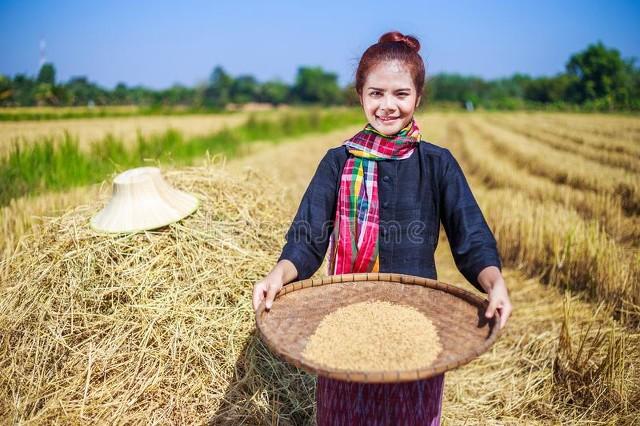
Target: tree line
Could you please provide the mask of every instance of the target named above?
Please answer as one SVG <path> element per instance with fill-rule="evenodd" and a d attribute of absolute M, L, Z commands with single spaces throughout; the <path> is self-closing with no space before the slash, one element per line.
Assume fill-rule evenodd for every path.
<path fill-rule="evenodd" d="M 299 67 L 293 85 L 277 80 L 261 82 L 251 75 L 232 76 L 219 66 L 215 68 L 206 82 L 192 87 L 177 85 L 161 90 L 155 90 L 141 86 L 128 86 L 121 82 L 112 89 L 107 89 L 83 77 L 74 77 L 65 82 L 57 82 L 54 64 L 44 63 L 35 78 L 19 73 L 12 78 L 0 74 L 0 106 L 69 106 L 136 105 L 150 107 L 167 107 L 182 106 L 195 109 L 223 109 L 230 104 L 243 104 L 251 102 L 269 103 L 274 105 L 289 104 L 356 105 L 358 101 L 353 84 L 340 88 L 337 74 L 318 67 Z M 481 107 L 492 109 L 549 108 L 578 108 L 588 110 L 640 110 L 640 70 L 633 59 L 624 59 L 618 50 L 598 42 L 570 56 L 563 72 L 553 76 L 535 78 L 525 74 L 516 74 L 511 77 L 491 80 L 458 74 L 442 73 L 430 76 L 425 87 L 426 100 L 432 103 L 447 102 L 455 105 Z"/>
<path fill-rule="evenodd" d="M 516 74 L 507 78 L 486 81 L 480 78 L 463 76 L 455 74 L 440 74 L 433 77 L 427 86 L 431 99 L 441 101 L 470 101 L 477 105 L 498 109 L 515 109 L 531 106 L 555 106 L 559 108 L 575 106 L 588 110 L 640 110 L 640 70 L 635 63 L 635 58 L 623 59 L 617 49 L 609 48 L 599 42 L 575 54 L 571 55 L 565 66 L 565 71 L 554 76 L 534 78 L 524 74 Z"/>

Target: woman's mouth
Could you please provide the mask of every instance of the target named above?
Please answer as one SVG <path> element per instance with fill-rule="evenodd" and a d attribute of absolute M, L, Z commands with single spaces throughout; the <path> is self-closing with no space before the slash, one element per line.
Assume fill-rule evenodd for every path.
<path fill-rule="evenodd" d="M 380 121 L 384 123 L 388 123 L 393 122 L 393 121 L 398 119 L 400 117 L 386 117 L 376 116 Z"/>

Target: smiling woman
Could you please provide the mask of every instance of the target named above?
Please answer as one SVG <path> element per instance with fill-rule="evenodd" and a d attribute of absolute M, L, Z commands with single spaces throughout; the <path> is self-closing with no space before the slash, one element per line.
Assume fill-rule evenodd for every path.
<path fill-rule="evenodd" d="M 511 311 L 511 305 L 500 269 L 501 263 L 495 240 L 480 210 L 458 163 L 448 150 L 422 140 L 414 115 L 424 84 L 424 65 L 418 52 L 420 45 L 416 38 L 393 32 L 384 35 L 363 54 L 356 75 L 356 88 L 368 123 L 362 130 L 338 147 L 329 150 L 319 164 L 286 237 L 287 242 L 276 265 L 268 275 L 254 286 L 253 306 L 256 311 L 263 302 L 267 312 L 272 309 L 275 296 L 282 287 L 296 279 L 303 280 L 312 276 L 320 266 L 328 249 L 328 275 L 370 272 L 392 272 L 437 279 L 434 257 L 441 221 L 446 232 L 457 267 L 471 284 L 489 295 L 489 305 L 484 315 L 490 319 L 498 309 L 500 316 L 500 327 L 504 326 Z M 347 382 L 318 375 L 316 393 L 317 425 L 356 424 L 402 424 L 439 425 L 445 374 L 440 374 L 427 379 L 395 383 L 369 383 Z M 426 351 L 433 348 L 423 347 L 416 351 Z"/>

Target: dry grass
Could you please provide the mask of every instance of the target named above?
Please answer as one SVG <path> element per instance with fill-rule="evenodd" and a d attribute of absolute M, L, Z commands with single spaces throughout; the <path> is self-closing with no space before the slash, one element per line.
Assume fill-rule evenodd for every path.
<path fill-rule="evenodd" d="M 94 107 L 82 106 L 71 106 L 65 107 L 43 106 L 21 107 L 4 107 L 0 108 L 0 113 L 9 119 L 22 119 L 34 117 L 36 120 L 43 116 L 60 118 L 71 115 L 98 115 L 105 114 L 132 115 L 140 113 L 143 108 L 133 105 L 122 105 L 118 106 L 98 106 Z"/>
<path fill-rule="evenodd" d="M 599 311 L 570 293 L 564 296 L 553 287 L 544 287 L 536 279 L 527 279 L 519 272 L 507 269 L 505 276 L 514 308 L 514 313 L 503 333 L 491 350 L 469 365 L 445 374 L 444 424 L 502 425 L 545 424 L 633 425 L 640 414 L 640 339 L 640 335 L 621 328 L 603 308 Z M 441 281 L 461 283 L 462 278 L 451 261 L 448 245 L 439 247 L 436 261 Z M 562 338 L 568 334 L 572 341 Z M 625 350 L 619 351 L 622 343 Z"/>
<path fill-rule="evenodd" d="M 525 193 L 533 200 L 544 202 L 553 202 L 574 210 L 587 220 L 595 220 L 605 228 L 611 237 L 617 241 L 634 245 L 640 244 L 640 221 L 637 217 L 624 215 L 620 198 L 614 194 L 577 189 L 566 184 L 558 184 L 545 177 L 523 172 L 522 168 L 508 158 L 504 153 L 465 122 L 458 120 L 450 123 L 446 140 L 456 152 L 468 171 L 489 188 L 502 188 Z"/>
<path fill-rule="evenodd" d="M 50 193 L 33 197 L 25 197 L 18 199 L 13 199 L 8 206 L 0 207 L 0 231 L 4 237 L 0 240 L 0 259 L 7 257 L 15 250 L 20 239 L 42 221 L 60 214 L 79 204 L 84 204 L 89 200 L 97 198 L 101 185 L 77 188 L 62 193 Z"/>
<path fill-rule="evenodd" d="M 640 214 L 640 175 L 616 167 L 608 166 L 572 153 L 562 152 L 532 139 L 527 138 L 489 123 L 485 120 L 473 118 L 472 123 L 473 128 L 484 138 L 488 140 L 507 156 L 519 167 L 532 174 L 550 179 L 557 184 L 565 184 L 577 189 L 593 191 L 598 193 L 614 195 L 620 198 L 622 208 L 625 213 L 631 215 Z"/>
<path fill-rule="evenodd" d="M 640 140 L 640 123 L 637 115 L 632 115 L 596 114 L 592 115 L 586 114 L 568 114 L 564 115 L 551 116 L 551 120 L 562 125 L 566 128 L 574 128 L 581 132 L 599 135 L 609 138 L 639 142 Z"/>
<path fill-rule="evenodd" d="M 14 143 L 23 144 L 31 144 L 36 143 L 44 138 L 51 138 L 55 141 L 64 140 L 65 131 L 78 140 L 79 146 L 84 149 L 88 149 L 92 144 L 103 140 L 109 135 L 129 143 L 135 142 L 139 134 L 147 136 L 163 133 L 170 129 L 175 129 L 188 138 L 207 135 L 217 132 L 226 126 L 231 127 L 244 123 L 248 117 L 247 113 L 240 113 L 218 115 L 212 114 L 165 116 L 138 116 L 103 118 L 70 119 L 43 121 L 0 121 L 0 156 L 6 155 L 11 149 Z M 263 112 L 260 114 L 271 114 L 271 112 Z"/>
<path fill-rule="evenodd" d="M 561 287 L 584 291 L 589 299 L 596 301 L 605 300 L 622 315 L 628 307 L 640 304 L 640 255 L 618 245 L 609 238 L 595 222 L 585 222 L 573 211 L 555 203 L 531 200 L 525 195 L 506 190 L 488 191 L 478 188 L 475 193 L 481 201 L 481 207 L 495 234 L 503 260 L 507 265 L 516 265 L 531 275 L 538 276 L 544 281 Z M 640 317 L 636 314 L 623 318 L 629 322 L 638 324 Z"/>
<path fill-rule="evenodd" d="M 233 139 L 228 139 L 234 135 L 214 135 L 210 137 L 214 144 L 210 147 L 215 150 L 230 148 L 234 155 L 243 156 L 270 146 L 281 137 L 278 132 L 291 132 L 296 135 L 311 131 L 316 128 L 339 127 L 353 115 L 353 111 L 348 109 L 331 109 L 327 114 L 312 109 L 307 111 L 301 108 L 278 108 L 277 111 L 267 112 L 267 119 L 263 120 L 265 112 L 260 114 L 261 118 L 256 120 L 250 118 L 246 126 L 242 126 L 240 130 L 252 130 L 251 123 L 253 123 L 253 133 L 259 135 L 259 127 L 269 123 L 273 123 L 272 129 L 267 125 L 268 137 L 275 140 L 265 141 L 250 139 L 250 143 L 238 143 Z M 86 186 L 62 192 L 50 192 L 40 195 L 12 198 L 7 206 L 0 206 L 0 228 L 3 232 L 4 238 L 0 239 L 0 258 L 13 250 L 19 239 L 37 221 L 37 217 L 52 215 L 67 208 L 94 199 L 96 194 L 95 186 Z M 59 161 L 68 165 L 60 164 L 56 166 L 61 170 L 71 170 L 73 177 L 67 184 L 76 184 L 79 177 L 86 182 L 102 176 L 98 175 L 88 178 L 75 170 L 65 155 L 58 155 Z M 24 167 L 35 183 L 42 183 L 44 179 L 40 172 L 33 172 L 34 162 L 37 166 L 39 160 L 50 161 L 51 159 L 37 157 L 31 162 L 24 162 Z M 167 140 L 166 136 L 157 140 L 151 140 L 144 146 L 152 151 L 152 147 Z M 178 159 L 178 147 L 174 146 L 172 150 L 174 157 L 163 159 L 170 162 Z M 61 177 L 50 178 L 49 183 L 61 186 Z M 198 162 L 197 158 L 192 159 L 187 151 L 183 160 Z M 198 150 L 205 152 L 201 141 L 195 140 L 196 145 L 200 144 Z M 24 170 L 18 166 L 14 172 L 21 174 Z M 189 143 L 182 148 L 194 148 L 194 144 Z M 305 141 L 309 138 L 297 136 L 298 140 Z M 182 134 L 172 135 L 178 137 L 178 141 L 182 140 Z M 158 151 L 151 156 L 160 156 L 162 151 Z M 97 168 L 89 168 L 89 174 Z M 120 146 L 120 142 L 116 141 L 115 147 Z M 46 168 L 40 164 L 40 170 Z M 127 161 L 125 157 L 119 161 Z"/>
<path fill-rule="evenodd" d="M 589 144 L 610 151 L 624 152 L 628 149 L 637 152 L 640 148 L 638 144 L 640 140 L 640 122 L 637 115 L 623 116 L 608 114 L 568 114 L 527 113 L 517 115 L 523 117 L 527 121 L 535 125 L 540 125 L 554 132 L 568 136 L 572 140 L 582 144 Z"/>
<path fill-rule="evenodd" d="M 640 157 L 624 152 L 610 151 L 597 146 L 577 142 L 578 137 L 568 138 L 553 132 L 553 128 L 549 129 L 546 125 L 534 125 L 518 117 L 504 114 L 505 115 L 487 117 L 487 120 L 492 123 L 525 136 L 526 137 L 540 142 L 560 151 L 564 151 L 580 155 L 587 159 L 611 166 L 623 168 L 635 173 L 640 173 Z"/>
<path fill-rule="evenodd" d="M 87 221 L 99 205 L 83 206 L 44 225 L 39 234 L 24 242 L 19 251 L 7 264 L 7 279 L 0 300 L 1 358 L 2 416 L 16 422 L 29 419 L 44 423 L 63 420 L 67 422 L 128 422 L 165 421 L 187 423 L 202 421 L 204 415 L 213 416 L 220 406 L 226 385 L 237 367 L 235 363 L 251 337 L 253 326 L 250 298 L 251 284 L 267 271 L 274 247 L 279 245 L 282 233 L 282 212 L 277 210 L 281 194 L 267 190 L 275 185 L 262 178 L 248 189 L 244 183 L 249 176 L 232 176 L 212 164 L 205 168 L 169 173 L 168 179 L 184 189 L 196 193 L 202 201 L 202 207 L 193 217 L 159 232 L 120 237 L 96 235 L 87 228 Z"/>
<path fill-rule="evenodd" d="M 488 221 L 497 237 L 501 254 L 506 264 L 520 268 L 528 274 L 540 277 L 544 282 L 580 291 L 593 301 L 604 300 L 615 311 L 615 316 L 632 326 L 640 325 L 640 253 L 638 245 L 640 217 L 629 208 L 630 199 L 617 192 L 616 178 L 637 188 L 640 181 L 640 176 L 622 168 L 601 165 L 574 154 L 555 150 L 549 146 L 503 129 L 486 121 L 486 115 L 452 116 L 443 119 L 441 126 L 447 126 L 447 131 L 442 140 L 460 160 L 474 187 Z"/>

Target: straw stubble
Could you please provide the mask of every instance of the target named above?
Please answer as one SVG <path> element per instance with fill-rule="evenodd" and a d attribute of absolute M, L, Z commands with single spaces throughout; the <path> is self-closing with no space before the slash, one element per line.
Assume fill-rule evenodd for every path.
<path fill-rule="evenodd" d="M 352 304 L 338 309 L 324 317 L 309 340 L 302 355 L 310 361 L 326 365 L 331 368 L 361 371 L 397 371 L 417 369 L 428 367 L 437 357 L 442 349 L 436 328 L 428 317 L 413 307 L 382 301 L 372 301 Z"/>

